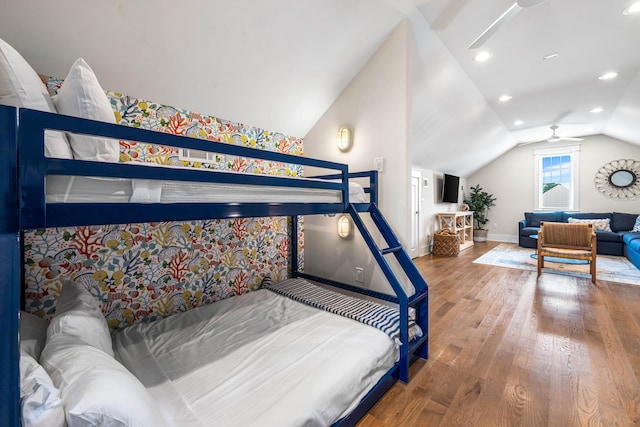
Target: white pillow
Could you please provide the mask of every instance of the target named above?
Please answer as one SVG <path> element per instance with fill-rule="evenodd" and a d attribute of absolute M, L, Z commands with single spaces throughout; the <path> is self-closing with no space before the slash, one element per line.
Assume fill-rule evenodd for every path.
<path fill-rule="evenodd" d="M 21 55 L 6 42 L 0 39 L 0 104 L 55 113 L 57 112 L 45 86 L 36 73 Z M 55 131 L 45 131 L 45 156 L 50 157 L 72 159 L 73 157 L 68 141 L 64 133 Z"/>
<path fill-rule="evenodd" d="M 107 97 L 105 92 L 100 85 L 93 71 L 83 59 L 79 58 L 72 66 L 57 95 L 53 98 L 59 113 L 67 115 L 111 123 L 116 123 L 114 112 Z M 119 162 L 119 140 L 69 133 L 68 136 L 74 159 L 110 162 Z"/>
<path fill-rule="evenodd" d="M 610 218 L 600 219 L 578 219 L 571 217 L 567 219 L 569 223 L 589 223 L 593 224 L 594 230 L 607 231 L 611 232 L 610 223 Z"/>
<path fill-rule="evenodd" d="M 20 348 L 36 360 L 39 360 L 41 352 L 45 344 L 47 325 L 44 319 L 38 316 L 22 311 L 20 311 Z"/>
<path fill-rule="evenodd" d="M 48 341 L 42 354 L 42 364 L 60 390 L 66 414 L 66 420 L 69 427 L 100 426 L 110 426 L 153 427 L 165 425 L 155 401 L 145 387 L 123 366 L 113 358 L 71 336 L 57 335 Z"/>
<path fill-rule="evenodd" d="M 20 401 L 23 427 L 53 427 L 66 426 L 63 406 L 59 391 L 54 385 L 51 379 L 43 367 L 38 364 L 34 358 L 25 352 L 21 350 L 20 361 Z"/>
<path fill-rule="evenodd" d="M 97 301 L 83 285 L 67 280 L 63 285 L 60 296 L 57 301 L 56 310 L 47 330 L 47 344 L 56 334 L 64 334 L 73 336 L 113 357 L 112 341 L 106 320 L 99 307 Z"/>
<path fill-rule="evenodd" d="M 640 214 L 636 219 L 633 229 L 632 228 L 631 232 L 640 232 Z"/>

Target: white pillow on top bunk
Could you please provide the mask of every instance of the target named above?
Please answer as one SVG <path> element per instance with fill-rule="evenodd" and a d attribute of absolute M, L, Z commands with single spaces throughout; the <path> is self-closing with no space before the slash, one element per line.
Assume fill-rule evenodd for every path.
<path fill-rule="evenodd" d="M 166 426 L 158 407 L 148 390 L 123 366 L 114 358 L 71 335 L 58 334 L 48 341 L 42 354 L 42 364 L 49 373 L 55 385 L 59 388 L 65 410 L 68 427 L 101 426 L 122 427 L 126 426 L 145 427 L 157 427 Z"/>
<path fill-rule="evenodd" d="M 45 86 L 37 74 L 22 56 L 6 42 L 0 39 L 0 104 L 43 111 L 53 113 L 57 112 Z M 73 157 L 68 141 L 64 133 L 55 131 L 45 131 L 45 156 L 50 157 L 72 159 Z"/>
<path fill-rule="evenodd" d="M 116 124 L 115 115 L 105 92 L 100 85 L 95 74 L 88 64 L 81 57 L 75 61 L 57 94 L 53 99 L 59 113 L 72 116 Z M 84 160 L 110 162 L 119 162 L 119 141 L 115 139 L 82 135 L 69 133 L 68 136 L 72 151 L 75 159 Z"/>
<path fill-rule="evenodd" d="M 60 295 L 57 301 L 55 313 L 47 329 L 47 344 L 57 334 L 71 335 L 105 353 L 112 357 L 114 356 L 111 337 L 106 320 L 98 305 L 96 298 L 80 284 L 67 280 L 63 285 Z"/>

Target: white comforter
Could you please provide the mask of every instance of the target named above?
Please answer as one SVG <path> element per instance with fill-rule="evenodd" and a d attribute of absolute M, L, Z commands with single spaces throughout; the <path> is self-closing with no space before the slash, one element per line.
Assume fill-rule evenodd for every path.
<path fill-rule="evenodd" d="M 148 388 L 167 420 L 178 426 L 328 426 L 350 412 L 373 385 L 393 366 L 398 353 L 389 337 L 375 328 L 301 304 L 267 290 L 259 290 L 147 324 L 137 324 L 116 334 L 114 340 L 115 355 Z"/>

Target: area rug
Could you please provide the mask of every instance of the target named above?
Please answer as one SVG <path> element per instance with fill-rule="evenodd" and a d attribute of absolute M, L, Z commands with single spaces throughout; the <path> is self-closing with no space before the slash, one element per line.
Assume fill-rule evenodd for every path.
<path fill-rule="evenodd" d="M 514 244 L 502 243 L 474 261 L 476 263 L 534 271 L 537 271 L 537 259 L 531 257 L 535 250 L 520 247 Z M 597 269 L 597 279 L 621 283 L 640 285 L 640 270 L 624 257 L 598 255 L 596 263 Z M 579 277 L 590 278 L 589 265 L 570 263 L 551 262 L 546 258 L 543 273 L 570 275 Z"/>

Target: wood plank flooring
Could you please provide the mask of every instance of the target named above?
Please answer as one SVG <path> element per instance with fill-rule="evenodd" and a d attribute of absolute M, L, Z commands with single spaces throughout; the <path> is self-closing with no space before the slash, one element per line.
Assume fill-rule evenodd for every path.
<path fill-rule="evenodd" d="M 499 243 L 479 243 L 454 258 L 422 257 L 414 260 L 430 287 L 430 317 L 429 360 L 413 363 L 409 385 L 397 382 L 360 422 L 358 427 L 403 426 L 640 426 L 640 287 L 599 280 L 595 286 L 588 279 L 544 273 L 537 282 L 535 272 L 476 264 L 471 262 Z"/>

